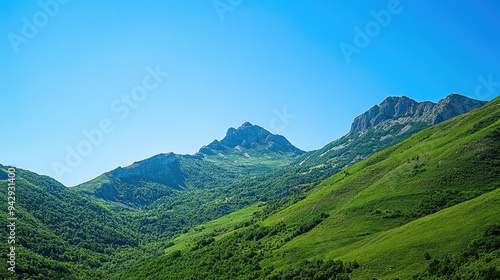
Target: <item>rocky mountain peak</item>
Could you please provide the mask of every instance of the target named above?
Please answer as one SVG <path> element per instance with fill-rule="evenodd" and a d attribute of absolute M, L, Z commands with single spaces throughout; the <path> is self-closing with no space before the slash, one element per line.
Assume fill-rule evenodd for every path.
<path fill-rule="evenodd" d="M 253 125 L 249 122 L 245 122 L 237 129 L 243 129 L 248 127 L 252 127 Z"/>
<path fill-rule="evenodd" d="M 400 123 L 405 123 L 422 121 L 433 125 L 469 111 L 476 108 L 480 107 L 486 103 L 457 94 L 452 94 L 441 100 L 437 104 L 429 101 L 419 102 L 405 96 L 397 97 L 388 97 L 379 105 L 374 106 L 360 116 L 356 117 L 351 127 L 350 134 L 355 134 L 361 132 L 370 128 L 385 124 L 391 121 L 396 121 Z"/>
<path fill-rule="evenodd" d="M 251 124 L 250 122 L 245 122 L 236 129 L 234 128 L 229 128 L 224 138 L 221 141 L 215 140 L 208 145 L 201 148 L 199 152 L 206 154 L 212 154 L 216 151 L 222 151 L 227 148 L 233 149 L 237 147 L 241 148 L 252 149 L 262 148 L 270 151 L 292 153 L 298 156 L 304 152 L 294 146 L 284 137 L 280 135 L 276 135 L 259 126 Z"/>
<path fill-rule="evenodd" d="M 436 124 L 442 122 L 446 120 L 480 107 L 487 103 L 486 102 L 468 98 L 462 95 L 456 94 L 451 94 L 437 103 L 435 107 L 435 113 L 432 120 L 432 124 Z"/>
<path fill-rule="evenodd" d="M 266 142 L 272 134 L 270 132 L 259 126 L 250 124 L 249 122 L 246 122 L 237 129 L 230 128 L 226 134 L 225 138 L 221 140 L 221 144 L 233 148 L 239 146 L 247 148 L 253 148 Z"/>
<path fill-rule="evenodd" d="M 380 105 L 376 105 L 371 108 L 366 112 L 355 119 L 352 125 L 350 133 L 354 134 L 372 127 L 376 126 L 385 120 L 398 118 L 410 116 L 414 114 L 417 110 L 419 103 L 414 100 L 409 98 L 405 96 L 400 97 L 396 97 L 392 96 L 385 99 Z"/>

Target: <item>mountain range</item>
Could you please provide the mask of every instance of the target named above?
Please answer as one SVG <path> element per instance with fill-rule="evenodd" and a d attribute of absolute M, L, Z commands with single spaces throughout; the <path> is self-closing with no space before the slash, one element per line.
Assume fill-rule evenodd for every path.
<path fill-rule="evenodd" d="M 75 187 L 74 189 L 84 194 L 114 202 L 136 206 L 145 206 L 164 196 L 169 195 L 175 190 L 185 190 L 215 188 L 223 186 L 247 176 L 263 174 L 279 167 L 286 166 L 305 152 L 295 147 L 283 136 L 273 134 L 259 126 L 247 122 L 236 129 L 231 127 L 221 141 L 215 140 L 208 145 L 204 146 L 194 155 L 180 155 L 172 153 L 164 154 L 159 154 L 126 167 L 120 167 L 104 174 L 95 179 Z"/>
<path fill-rule="evenodd" d="M 246 176 L 264 174 L 288 165 L 294 161 L 301 173 L 313 170 L 316 174 L 325 173 L 319 177 L 314 176 L 310 181 L 325 178 L 374 153 L 401 141 L 425 128 L 482 106 L 486 103 L 456 94 L 452 94 L 437 103 L 429 102 L 417 102 L 407 97 L 388 97 L 380 105 L 376 105 L 355 119 L 348 134 L 319 150 L 306 153 L 294 146 L 283 136 L 273 134 L 259 126 L 246 122 L 237 128 L 229 128 L 224 138 L 220 141 L 216 140 L 203 147 L 194 155 L 160 154 L 133 164 L 124 168 L 119 167 L 75 188 L 86 195 L 90 195 L 110 201 L 140 206 L 147 205 L 164 196 L 170 195 L 172 190 L 215 188 L 227 185 Z M 151 190 L 146 184 L 153 184 L 154 195 Z M 295 176 L 287 173 L 285 176 L 290 178 Z M 217 173 L 217 180 L 211 175 Z"/>
<path fill-rule="evenodd" d="M 453 94 L 438 102 L 417 102 L 407 97 L 390 97 L 356 118 L 347 134 L 316 151 L 305 152 L 292 145 L 285 137 L 273 134 L 261 127 L 247 122 L 237 128 L 230 128 L 222 140 L 215 140 L 192 155 L 160 154 L 125 167 L 118 167 L 74 188 L 67 188 L 49 177 L 18 169 L 18 205 L 20 235 L 18 271 L 16 275 L 0 274 L 4 279 L 111 279 L 349 279 L 395 278 L 436 279 L 440 277 L 471 275 L 500 275 L 500 261 L 496 256 L 499 247 L 482 244 L 495 241 L 499 198 L 497 190 L 500 181 L 499 128 L 500 111 L 498 98 L 488 103 Z M 464 258 L 461 252 L 470 247 L 477 259 L 461 263 Z M 6 184 L 6 166 L 0 166 L 0 185 Z M 446 232 L 456 232 L 456 241 Z M 399 258 L 396 252 L 410 252 Z M 1 193 L 1 201 L 7 201 L 6 195 Z M 420 234 L 429 235 L 429 239 L 420 238 Z M 470 236 L 480 239 L 471 243 Z M 7 251 L 6 243 L 0 249 Z"/>

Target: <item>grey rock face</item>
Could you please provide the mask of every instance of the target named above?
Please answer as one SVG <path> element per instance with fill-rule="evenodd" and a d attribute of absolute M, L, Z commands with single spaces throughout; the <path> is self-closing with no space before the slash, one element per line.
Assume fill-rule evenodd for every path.
<path fill-rule="evenodd" d="M 487 102 L 477 100 L 473 99 L 457 94 L 453 94 L 438 102 L 434 109 L 432 124 L 436 124 L 452 118 L 459 115 L 463 114 L 472 110 L 480 107 L 487 103 Z"/>

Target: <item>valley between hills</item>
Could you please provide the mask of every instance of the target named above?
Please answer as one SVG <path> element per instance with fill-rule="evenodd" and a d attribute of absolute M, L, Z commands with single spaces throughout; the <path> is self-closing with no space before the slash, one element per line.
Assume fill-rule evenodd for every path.
<path fill-rule="evenodd" d="M 230 128 L 223 139 L 211 142 L 192 155 L 162 153 L 124 167 L 118 167 L 76 187 L 69 188 L 49 177 L 16 167 L 16 216 L 16 272 L 0 271 L 1 279 L 500 279 L 500 97 L 486 103 L 453 93 L 438 102 L 418 102 L 408 97 L 389 97 L 357 117 L 346 135 L 315 151 L 304 151 L 296 147 L 283 136 L 274 134 L 259 126 L 246 122 L 237 128 Z M 8 185 L 9 165 L 0 165 L 0 185 L 4 191 Z M 0 192 L 1 207 L 7 209 L 7 193 Z M 2 242 L 0 248 L 4 253 L 9 251 L 7 242 Z M 0 212 L 1 218 L 6 221 L 9 213 Z M 4 227 L 4 237 L 9 235 L 8 228 Z"/>

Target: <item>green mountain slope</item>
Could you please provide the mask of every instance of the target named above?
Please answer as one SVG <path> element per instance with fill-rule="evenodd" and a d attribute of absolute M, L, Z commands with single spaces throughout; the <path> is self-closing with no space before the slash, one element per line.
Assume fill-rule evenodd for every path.
<path fill-rule="evenodd" d="M 262 128 L 247 122 L 238 128 L 230 128 L 222 141 L 215 140 L 208 145 L 203 147 L 193 156 L 186 155 L 162 154 L 104 174 L 93 180 L 76 187 L 75 191 L 112 202 L 138 207 L 144 207 L 163 197 L 171 197 L 176 190 L 211 189 L 226 186 L 241 179 L 257 176 L 253 181 L 246 184 L 256 186 L 263 182 L 267 185 L 281 186 L 278 193 L 270 193 L 267 197 L 273 197 L 281 193 L 286 195 L 289 191 L 282 186 L 306 184 L 326 178 L 355 163 L 383 149 L 398 143 L 425 128 L 481 106 L 485 103 L 456 94 L 452 94 L 437 103 L 427 102 L 418 102 L 406 97 L 390 97 L 356 118 L 349 133 L 343 137 L 332 142 L 319 150 L 306 153 L 295 147 L 282 136 L 273 134 Z M 288 166 L 295 158 L 299 158 L 294 164 Z M 257 193 L 263 188 L 255 188 Z"/>
<path fill-rule="evenodd" d="M 200 279 L 284 279 L 291 275 L 307 275 L 312 270 L 323 275 L 348 277 L 359 279 L 405 277 L 418 273 L 430 263 L 424 257 L 425 252 L 440 258 L 447 254 L 457 254 L 469 244 L 472 239 L 479 238 L 488 225 L 500 222 L 500 207 L 497 190 L 500 186 L 500 97 L 481 108 L 425 130 L 399 144 L 374 155 L 326 180 L 309 193 L 306 198 L 257 223 L 212 239 L 209 235 L 196 246 L 188 250 L 175 251 L 122 275 L 134 279 L 169 279 L 174 279 L 178 276 Z M 488 269 L 498 268 L 498 256 L 483 265 Z M 327 260 L 342 259 L 343 263 L 332 264 Z M 430 231 L 427 238 L 421 237 L 426 228 Z M 191 267 L 185 267 L 191 262 Z"/>
<path fill-rule="evenodd" d="M 459 252 L 470 243 L 470 239 L 478 238 L 491 225 L 499 223 L 500 188 L 484 195 L 411 222 L 403 226 L 392 229 L 376 235 L 361 242 L 337 251 L 330 252 L 327 257 L 331 258 L 354 259 L 363 264 L 362 268 L 353 273 L 353 277 L 362 278 L 378 277 L 387 278 L 397 278 L 406 279 L 425 269 L 431 261 L 424 258 L 427 252 L 431 258 L 443 259 L 451 252 Z M 492 267 L 500 268 L 500 257 L 481 268 Z"/>

